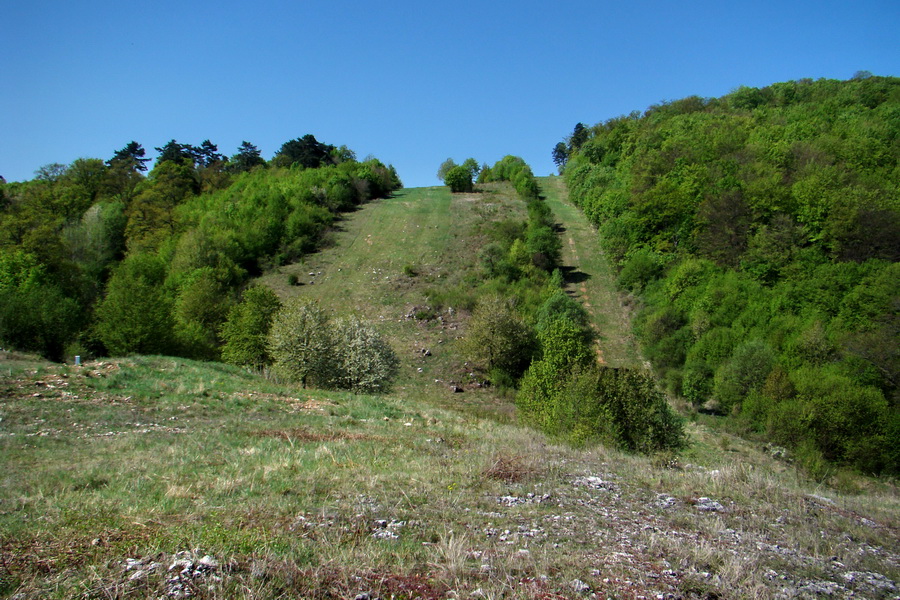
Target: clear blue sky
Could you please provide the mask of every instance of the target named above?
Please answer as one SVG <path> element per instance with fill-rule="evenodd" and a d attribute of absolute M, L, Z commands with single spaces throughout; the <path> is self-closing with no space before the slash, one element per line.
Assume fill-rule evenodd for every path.
<path fill-rule="evenodd" d="M 692 95 L 721 96 L 741 85 L 757 86 L 804 77 L 846 79 L 861 69 L 880 75 L 900 75 L 900 0 L 764 0 L 755 2 L 647 0 L 631 1 L 486 2 L 230 1 L 129 2 L 32 0 L 6 3 L 0 16 L 0 173 L 10 181 L 30 179 L 37 168 L 51 162 L 69 163 L 78 157 L 106 158 L 133 139 L 150 151 L 171 139 L 196 145 L 208 138 L 229 156 L 244 139 L 258 146 L 268 160 L 284 142 L 311 132 L 322 142 L 351 147 L 361 159 L 370 153 L 395 166 L 407 187 L 439 184 L 434 173 L 447 157 L 493 163 L 507 153 L 521 155 L 539 176 L 552 172 L 551 150 L 579 121 L 592 124 L 663 101 Z"/>

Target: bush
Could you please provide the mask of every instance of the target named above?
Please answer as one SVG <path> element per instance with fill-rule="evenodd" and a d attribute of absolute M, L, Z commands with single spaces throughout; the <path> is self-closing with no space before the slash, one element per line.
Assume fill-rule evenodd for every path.
<path fill-rule="evenodd" d="M 175 336 L 181 348 L 181 355 L 202 360 L 217 360 L 219 356 L 219 344 L 218 331 L 226 317 L 231 299 L 225 287 L 216 279 L 213 269 L 206 267 L 194 271 L 184 279 L 177 294 L 174 305 L 175 327 Z"/>
<path fill-rule="evenodd" d="M 267 350 L 272 359 L 275 372 L 289 380 L 300 383 L 304 388 L 313 383 L 328 387 L 336 376 L 335 342 L 330 330 L 329 318 L 325 311 L 316 303 L 306 300 L 296 298 L 283 306 L 275 315 L 267 340 Z"/>
<path fill-rule="evenodd" d="M 323 309 L 316 303 L 296 298 L 277 311 L 268 338 L 267 349 L 273 360 L 275 371 L 289 380 L 298 382 L 305 387 L 312 384 L 327 388 L 349 389 L 356 393 L 385 391 L 399 367 L 399 361 L 389 345 L 374 328 L 354 316 L 342 318 L 333 323 Z"/>
<path fill-rule="evenodd" d="M 598 385 L 598 395 L 601 402 L 611 414 L 616 426 L 619 445 L 629 450 L 645 453 L 681 449 L 685 444 L 685 436 L 681 420 L 669 406 L 665 396 L 659 391 L 653 378 L 648 372 L 627 369 L 599 368 Z"/>
<path fill-rule="evenodd" d="M 750 340 L 736 348 L 731 358 L 716 371 L 713 395 L 723 412 L 727 413 L 734 409 L 740 409 L 744 399 L 753 391 L 761 389 L 772 369 L 775 358 L 772 349 L 762 341 L 756 340 Z"/>
<path fill-rule="evenodd" d="M 489 296 L 479 300 L 469 321 L 467 333 L 463 341 L 463 351 L 470 360 L 480 363 L 487 373 L 497 368 L 514 378 L 519 377 L 528 366 L 535 351 L 535 343 L 532 331 L 510 305 L 509 301 L 500 296 Z"/>
<path fill-rule="evenodd" d="M 630 254 L 618 276 L 617 284 L 622 289 L 637 293 L 641 292 L 650 282 L 660 277 L 663 269 L 661 257 L 656 253 L 647 249 L 639 249 Z"/>
<path fill-rule="evenodd" d="M 59 360 L 63 358 L 65 346 L 74 339 L 84 319 L 79 302 L 66 296 L 57 284 L 53 283 L 42 265 L 31 255 L 20 251 L 12 252 L 0 252 L 0 342 L 21 350 L 38 352 L 43 356 L 52 360 Z"/>
<path fill-rule="evenodd" d="M 334 332 L 335 344 L 337 353 L 336 362 L 335 383 L 337 387 L 351 390 L 355 393 L 367 393 L 384 392 L 399 369 L 399 360 L 389 345 L 375 329 L 355 316 L 349 316 L 337 321 Z"/>
<path fill-rule="evenodd" d="M 627 450 L 648 453 L 682 448 L 686 442 L 682 421 L 673 411 L 649 374 L 633 370 L 587 365 L 565 373 L 549 361 L 538 361 L 531 366 L 523 379 L 516 401 L 520 417 L 524 423 L 537 427 L 550 435 L 561 436 L 571 443 L 582 444 L 591 440 L 612 443 Z"/>

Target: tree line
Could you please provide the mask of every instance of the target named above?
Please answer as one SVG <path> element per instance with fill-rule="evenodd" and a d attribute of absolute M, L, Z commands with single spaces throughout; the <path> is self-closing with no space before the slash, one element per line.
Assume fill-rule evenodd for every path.
<path fill-rule="evenodd" d="M 667 390 L 699 409 L 725 414 L 735 426 L 793 449 L 798 459 L 816 475 L 825 477 L 836 462 L 872 473 L 900 473 L 900 312 L 900 194 L 900 78 L 866 76 L 847 80 L 790 81 L 761 88 L 742 87 L 721 98 L 688 97 L 587 127 L 581 124 L 553 148 L 553 156 L 563 173 L 572 198 L 599 228 L 601 246 L 617 267 L 619 286 L 640 300 L 636 329 L 646 354 Z"/>
<path fill-rule="evenodd" d="M 40 167 L 32 181 L 0 184 L 0 341 L 6 346 L 39 353 L 56 361 L 72 355 L 159 353 L 214 360 L 222 357 L 223 328 L 248 279 L 272 267 L 294 261 L 320 246 L 337 214 L 371 199 L 384 196 L 403 186 L 394 168 L 374 158 L 359 162 L 352 150 L 319 142 L 311 134 L 285 142 L 270 161 L 263 160 L 257 148 L 246 141 L 227 159 L 209 139 L 196 146 L 172 140 L 157 150 L 159 155 L 149 173 L 145 148 L 132 141 L 108 159 L 78 159 L 71 164 Z"/>

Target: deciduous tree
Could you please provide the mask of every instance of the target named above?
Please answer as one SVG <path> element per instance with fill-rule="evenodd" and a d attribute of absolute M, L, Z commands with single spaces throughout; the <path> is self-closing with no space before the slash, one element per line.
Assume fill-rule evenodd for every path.
<path fill-rule="evenodd" d="M 460 164 L 459 166 L 455 166 L 448 170 L 444 178 L 444 183 L 450 187 L 452 193 L 465 193 L 473 191 L 473 185 L 470 170 Z"/>
<path fill-rule="evenodd" d="M 219 330 L 224 343 L 221 350 L 222 359 L 228 363 L 260 369 L 270 363 L 271 359 L 267 347 L 266 341 L 275 315 L 281 307 L 281 303 L 276 295 L 267 286 L 255 285 L 246 289 L 240 302 L 232 307 L 225 322 Z"/>

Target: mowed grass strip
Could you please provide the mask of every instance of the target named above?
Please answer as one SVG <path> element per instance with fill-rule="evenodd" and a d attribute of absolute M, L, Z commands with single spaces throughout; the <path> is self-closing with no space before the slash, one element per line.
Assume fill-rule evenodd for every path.
<path fill-rule="evenodd" d="M 581 211 L 568 200 L 568 195 L 563 178 L 554 176 L 538 178 L 547 203 L 564 230 L 561 234 L 563 249 L 562 260 L 567 272 L 567 291 L 585 306 L 592 318 L 599 336 L 600 357 L 604 363 L 614 367 L 635 367 L 640 365 L 639 351 L 631 327 L 631 312 L 615 285 L 615 274 L 605 255 L 601 252 L 596 231 Z"/>

